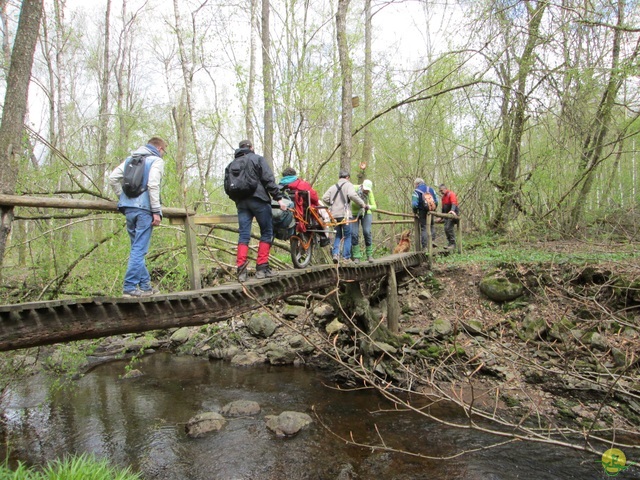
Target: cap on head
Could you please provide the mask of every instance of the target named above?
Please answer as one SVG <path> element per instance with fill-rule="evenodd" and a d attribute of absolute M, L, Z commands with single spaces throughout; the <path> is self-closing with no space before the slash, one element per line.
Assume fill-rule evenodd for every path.
<path fill-rule="evenodd" d="M 294 176 L 296 175 L 296 171 L 295 169 L 291 167 L 288 167 L 283 170 L 282 175 L 286 177 L 287 176 Z"/>
<path fill-rule="evenodd" d="M 346 178 L 350 177 L 350 173 L 346 170 L 341 169 L 339 172 L 339 178 Z"/>
<path fill-rule="evenodd" d="M 250 140 L 241 140 L 239 144 L 239 148 L 251 148 L 252 146 L 252 144 Z"/>
<path fill-rule="evenodd" d="M 367 191 L 371 191 L 372 189 L 372 181 L 368 179 L 367 179 L 363 181 L 362 186 L 363 190 Z"/>

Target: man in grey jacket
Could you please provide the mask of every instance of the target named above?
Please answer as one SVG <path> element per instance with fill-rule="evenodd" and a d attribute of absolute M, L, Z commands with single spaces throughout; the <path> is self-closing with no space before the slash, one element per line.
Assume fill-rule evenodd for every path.
<path fill-rule="evenodd" d="M 126 224 L 131 244 L 130 254 L 127 269 L 124 280 L 123 297 L 145 297 L 160 293 L 151 286 L 149 273 L 146 266 L 145 258 L 149 248 L 153 227 L 160 225 L 162 218 L 162 210 L 160 196 L 161 183 L 164 171 L 164 162 L 162 158 L 168 145 L 162 138 L 152 137 L 147 144 L 132 152 L 128 158 L 112 171 L 109 177 L 109 183 L 119 198 L 118 209 L 126 216 Z M 127 196 L 122 189 L 122 184 L 126 164 L 134 156 L 145 156 L 145 176 L 146 190 L 137 197 L 132 198 Z"/>
<path fill-rule="evenodd" d="M 369 207 L 357 193 L 353 185 L 350 181 L 350 174 L 345 170 L 340 170 L 339 175 L 339 181 L 327 190 L 322 199 L 325 204 L 329 205 L 331 215 L 342 224 L 336 225 L 336 234 L 332 251 L 332 255 L 333 263 L 338 263 L 340 259 L 340 246 L 341 240 L 343 240 L 342 251 L 342 257 L 346 263 L 351 263 L 351 227 L 350 223 L 351 217 L 351 209 L 350 202 L 353 201 L 366 211 Z"/>

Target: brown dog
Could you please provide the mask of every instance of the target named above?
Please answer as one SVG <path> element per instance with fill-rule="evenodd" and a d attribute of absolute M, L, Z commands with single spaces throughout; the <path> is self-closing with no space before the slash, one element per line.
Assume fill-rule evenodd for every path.
<path fill-rule="evenodd" d="M 411 230 L 406 230 L 402 232 L 398 245 L 394 248 L 393 252 L 394 254 L 401 253 L 405 253 L 410 251 L 411 235 Z"/>

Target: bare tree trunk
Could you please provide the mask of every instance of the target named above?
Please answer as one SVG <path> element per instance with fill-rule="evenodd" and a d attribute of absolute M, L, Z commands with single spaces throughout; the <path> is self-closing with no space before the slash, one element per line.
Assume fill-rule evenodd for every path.
<path fill-rule="evenodd" d="M 262 0 L 262 27 L 261 31 L 262 43 L 263 75 L 264 105 L 264 127 L 263 156 L 273 170 L 273 141 L 274 133 L 273 110 L 273 103 L 274 97 L 273 93 L 272 70 L 272 64 L 270 54 L 270 27 L 269 23 L 270 11 L 270 4 L 269 0 Z"/>
<path fill-rule="evenodd" d="M 191 58 L 187 58 L 187 54 L 182 33 L 178 0 L 173 0 L 175 20 L 175 32 L 178 43 L 180 60 L 185 86 L 186 100 L 186 104 L 196 155 L 197 166 L 200 182 L 200 193 L 208 212 L 210 208 L 209 192 L 206 187 L 205 164 L 199 143 L 195 121 L 192 93 L 193 86 L 192 81 L 194 73 L 194 69 L 198 62 L 195 61 L 196 41 L 197 36 L 195 30 L 195 24 L 193 30 L 191 50 Z M 193 19 L 195 19 L 196 11 L 191 14 Z M 187 65 L 191 65 L 190 69 Z"/>
<path fill-rule="evenodd" d="M 346 18 L 349 4 L 349 0 L 338 0 L 338 7 L 336 15 L 337 38 L 339 59 L 342 77 L 342 101 L 341 124 L 341 149 L 340 168 L 345 170 L 350 171 L 352 144 L 351 128 L 352 124 L 352 67 L 349 55 L 346 30 Z"/>
<path fill-rule="evenodd" d="M 2 51 L 4 64 L 6 69 L 8 69 L 10 64 L 11 54 L 9 31 L 8 17 L 7 10 L 8 0 L 0 0 L 0 23 L 3 34 L 2 39 Z"/>
<path fill-rule="evenodd" d="M 255 113 L 254 109 L 255 95 L 256 57 L 257 44 L 256 37 L 259 31 L 257 15 L 257 0 L 251 0 L 250 37 L 250 56 L 249 73 L 247 95 L 245 113 L 245 124 L 246 138 L 255 141 L 253 125 Z"/>
<path fill-rule="evenodd" d="M 618 11 L 617 26 L 614 30 L 614 35 L 611 53 L 611 68 L 609 74 L 609 78 L 590 128 L 584 140 L 582 150 L 582 156 L 576 178 L 576 184 L 582 183 L 579 193 L 572 208 L 568 226 L 570 230 L 576 227 L 583 217 L 585 204 L 593 185 L 597 168 L 601 161 L 605 140 L 613 119 L 612 111 L 617 94 L 623 83 L 620 68 L 620 59 L 624 20 L 624 13 L 626 6 L 625 0 L 618 0 Z M 632 58 L 637 58 L 639 52 L 637 43 Z"/>
<path fill-rule="evenodd" d="M 63 54 L 64 50 L 63 46 L 65 41 L 64 36 L 64 3 L 62 6 L 59 0 L 54 0 L 56 29 L 55 34 L 55 73 L 57 81 L 57 88 L 55 92 L 52 91 L 52 98 L 56 99 L 54 108 L 56 109 L 57 122 L 56 124 L 57 128 L 56 141 L 55 146 L 63 150 L 66 143 L 66 133 L 65 128 L 66 126 L 65 117 L 63 113 L 65 104 L 64 97 L 66 75 L 64 69 L 64 65 Z"/>
<path fill-rule="evenodd" d="M 141 10 L 136 10 L 134 14 L 129 13 L 127 0 L 122 0 L 121 14 L 122 24 L 118 37 L 118 44 L 116 56 L 114 60 L 114 80 L 116 84 L 115 107 L 117 122 L 117 138 L 114 149 L 119 157 L 124 158 L 128 153 L 131 146 L 130 136 L 134 121 L 126 113 L 134 110 L 137 105 L 137 99 L 134 94 L 133 81 L 134 71 L 139 67 L 137 53 L 134 49 L 134 33 L 139 25 L 138 18 Z"/>
<path fill-rule="evenodd" d="M 500 192 L 500 201 L 494 222 L 494 226 L 500 230 L 505 230 L 506 222 L 517 210 L 521 210 L 518 198 L 520 191 L 517 181 L 521 160 L 520 152 L 526 120 L 525 116 L 528 102 L 527 83 L 535 58 L 534 50 L 540 41 L 539 31 L 544 12 L 548 5 L 547 0 L 537 2 L 533 8 L 526 2 L 529 15 L 528 33 L 527 42 L 519 61 L 515 94 L 515 104 L 513 112 L 508 118 L 509 124 L 509 132 L 504 160 L 502 165 L 499 188 Z"/>
<path fill-rule="evenodd" d="M 186 94 L 183 90 L 178 106 L 172 109 L 172 115 L 175 127 L 176 135 L 176 144 L 175 155 L 176 171 L 180 184 L 183 203 L 186 208 L 186 198 L 185 165 L 187 153 L 187 147 L 188 143 L 186 139 L 189 126 L 189 118 L 186 106 Z"/>
<path fill-rule="evenodd" d="M 0 129 L 0 191 L 4 194 L 14 194 L 18 174 L 19 162 L 22 152 L 22 141 L 23 127 L 27 109 L 28 91 L 35 49 L 38 37 L 43 8 L 43 0 L 23 0 L 17 32 L 12 52 L 10 69 L 9 69 Z M 0 267 L 2 266 L 5 250 L 13 219 L 13 207 L 3 207 L 0 211 Z"/>
<path fill-rule="evenodd" d="M 103 65 L 101 75 L 100 100 L 98 124 L 99 133 L 98 146 L 98 168 L 97 177 L 95 181 L 100 190 L 103 190 L 105 173 L 108 163 L 106 157 L 108 138 L 109 116 L 109 91 L 110 69 L 110 52 L 109 48 L 110 42 L 110 22 L 111 0 L 107 0 L 105 16 L 104 39 Z"/>
<path fill-rule="evenodd" d="M 364 73 L 364 117 L 367 121 L 372 115 L 372 76 L 373 67 L 372 56 L 372 21 L 371 0 L 365 0 L 365 50 Z M 369 124 L 364 128 L 363 135 L 362 167 L 359 171 L 358 178 L 358 183 L 362 183 L 366 176 L 366 168 L 370 166 L 373 156 L 373 146 L 371 130 Z"/>

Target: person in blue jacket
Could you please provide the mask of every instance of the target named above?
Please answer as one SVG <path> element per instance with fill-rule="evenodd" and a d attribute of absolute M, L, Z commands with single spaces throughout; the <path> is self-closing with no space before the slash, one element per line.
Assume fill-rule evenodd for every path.
<path fill-rule="evenodd" d="M 421 178 L 416 178 L 414 182 L 414 190 L 412 196 L 412 209 L 414 214 L 418 216 L 421 230 L 421 244 L 423 249 L 427 247 L 427 227 L 426 223 L 428 208 L 425 204 L 423 198 L 423 194 L 427 193 L 431 194 L 437 208 L 438 202 L 438 197 L 435 191 L 432 187 L 426 185 L 425 181 Z M 430 225 L 432 243 L 436 238 L 435 219 L 432 214 Z M 432 246 L 437 246 L 433 242 Z"/>
<path fill-rule="evenodd" d="M 162 218 L 162 209 L 160 196 L 161 184 L 164 171 L 164 163 L 163 159 L 168 145 L 166 141 L 159 137 L 152 137 L 147 144 L 132 152 L 130 156 L 113 170 L 109 177 L 109 182 L 114 192 L 119 196 L 118 209 L 126 216 L 126 225 L 131 244 L 130 254 L 124 280 L 123 297 L 144 297 L 158 294 L 159 291 L 151 286 L 150 277 L 145 261 L 149 248 L 153 227 L 160 225 Z M 125 164 L 135 155 L 141 155 L 145 157 L 145 174 L 143 182 L 147 187 L 145 191 L 137 197 L 131 198 L 122 191 L 122 183 L 124 176 Z"/>

